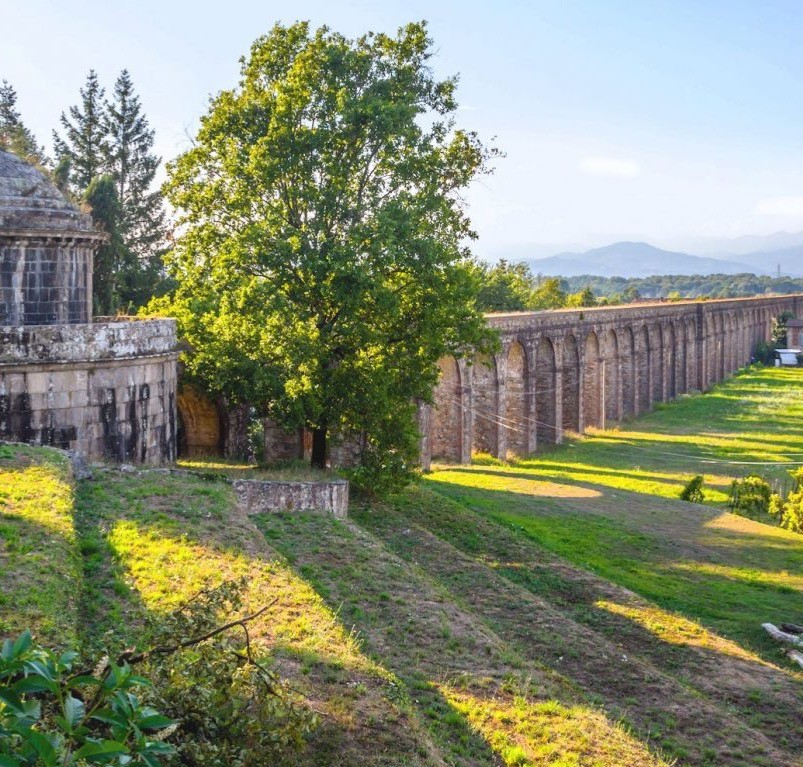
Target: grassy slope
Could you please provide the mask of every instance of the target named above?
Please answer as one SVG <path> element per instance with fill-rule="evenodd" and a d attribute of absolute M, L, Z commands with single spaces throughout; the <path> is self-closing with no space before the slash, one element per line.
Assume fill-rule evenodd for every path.
<path fill-rule="evenodd" d="M 0 542 L 21 526 L 29 533 L 59 527 L 46 556 L 80 599 L 57 603 L 49 572 L 0 543 L 0 583 L 6 596 L 22 580 L 38 589 L 28 605 L 17 592 L 0 605 L 0 625 L 61 621 L 89 649 L 134 640 L 145 612 L 165 610 L 209 582 L 247 572 L 251 576 L 251 605 L 279 599 L 257 632 L 263 650 L 321 714 L 321 726 L 300 763 L 327 765 L 664 765 L 801 765 L 803 676 L 791 669 L 755 627 L 763 619 L 800 618 L 802 537 L 671 498 L 701 459 L 803 452 L 800 419 L 800 379 L 784 379 L 791 371 L 768 371 L 738 378 L 708 397 L 686 399 L 637 422 L 637 430 L 608 433 L 518 464 L 446 468 L 384 505 L 355 506 L 348 522 L 309 514 L 242 517 L 226 484 L 189 477 L 109 472 L 79 486 L 73 524 L 70 519 L 72 492 L 59 465 L 39 451 L 0 455 L 3 501 Z M 707 442 L 682 433 L 704 416 Z M 684 456 L 656 456 L 638 448 L 659 443 Z M 732 466 L 715 468 L 722 489 Z"/>

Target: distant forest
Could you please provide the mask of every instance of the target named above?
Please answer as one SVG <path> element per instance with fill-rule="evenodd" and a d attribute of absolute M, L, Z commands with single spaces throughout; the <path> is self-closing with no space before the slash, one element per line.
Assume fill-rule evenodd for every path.
<path fill-rule="evenodd" d="M 597 298 L 615 299 L 622 296 L 642 298 L 721 298 L 754 296 L 767 293 L 780 294 L 803 293 L 803 278 L 760 276 L 748 273 L 732 275 L 723 274 L 701 275 L 664 275 L 639 278 L 605 277 L 590 275 L 560 278 L 567 293 L 575 293 L 589 288 Z"/>

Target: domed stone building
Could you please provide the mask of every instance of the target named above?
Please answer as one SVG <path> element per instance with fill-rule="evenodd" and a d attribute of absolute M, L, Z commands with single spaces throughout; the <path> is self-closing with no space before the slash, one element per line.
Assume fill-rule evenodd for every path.
<path fill-rule="evenodd" d="M 0 150 L 0 439 L 71 449 L 89 458 L 155 464 L 175 459 L 177 361 L 175 320 L 168 319 L 92 318 L 92 286 L 93 254 L 105 236 L 94 229 L 90 217 L 71 204 L 43 174 L 14 155 Z"/>

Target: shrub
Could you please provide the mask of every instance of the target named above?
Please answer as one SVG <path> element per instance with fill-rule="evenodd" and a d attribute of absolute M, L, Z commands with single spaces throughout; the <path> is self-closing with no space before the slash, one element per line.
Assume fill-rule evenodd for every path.
<path fill-rule="evenodd" d="M 680 494 L 680 499 L 686 501 L 694 503 L 703 503 L 704 497 L 702 489 L 704 481 L 704 477 L 701 475 L 695 475 L 686 484 Z"/>
<path fill-rule="evenodd" d="M 773 504 L 773 511 L 779 518 L 779 522 L 781 526 L 793 532 L 803 533 L 803 468 L 790 472 L 796 484 L 796 489 L 789 494 L 785 501 L 778 500 L 778 502 Z"/>
<path fill-rule="evenodd" d="M 142 765 L 156 767 L 176 751 L 163 740 L 177 727 L 172 721 L 141 701 L 136 692 L 147 690 L 150 684 L 147 679 L 134 674 L 130 665 L 110 663 L 106 657 L 91 673 L 74 673 L 73 666 L 79 654 L 72 651 L 58 654 L 34 644 L 30 632 L 25 630 L 15 641 L 6 639 L 0 651 L 0 764 L 13 767 L 99 764 L 104 765 Z"/>
<path fill-rule="evenodd" d="M 175 744 L 182 767 L 256 767 L 267 764 L 287 763 L 316 723 L 315 716 L 268 666 L 266 660 L 254 656 L 247 622 L 264 612 L 265 608 L 241 619 L 221 624 L 223 617 L 242 610 L 247 578 L 242 578 L 201 592 L 181 608 L 166 616 L 151 617 L 149 640 L 158 648 L 147 653 L 144 665 L 153 681 L 155 697 L 159 707 L 181 723 L 182 738 Z M 207 637 L 188 644 L 187 637 Z M 174 653 L 162 652 L 159 648 L 176 649 Z"/>
<path fill-rule="evenodd" d="M 759 519 L 769 515 L 772 495 L 771 487 L 767 481 L 758 475 L 749 475 L 743 479 L 734 479 L 731 485 L 728 506 L 733 513 L 755 519 Z"/>

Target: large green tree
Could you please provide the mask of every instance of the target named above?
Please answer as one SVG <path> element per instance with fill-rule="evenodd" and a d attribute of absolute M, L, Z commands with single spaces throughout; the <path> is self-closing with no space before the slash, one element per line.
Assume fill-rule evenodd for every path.
<path fill-rule="evenodd" d="M 394 36 L 372 33 L 352 41 L 325 28 L 311 31 L 307 23 L 276 27 L 253 44 L 249 57 L 243 60 L 239 86 L 214 97 L 193 147 L 169 167 L 168 197 L 180 212 L 180 231 L 170 266 L 179 284 L 172 307 L 194 352 L 188 362 L 191 371 L 231 399 L 268 405 L 268 412 L 286 426 L 304 425 L 313 431 L 312 464 L 324 466 L 329 436 L 346 432 L 361 434 L 363 464 L 384 469 L 410 461 L 415 451 L 414 399 L 428 399 L 437 377 L 437 358 L 488 342 L 490 337 L 476 303 L 477 283 L 466 242 L 474 236 L 460 194 L 477 174 L 488 172 L 491 155 L 474 134 L 454 127 L 456 79 L 436 80 L 431 72 L 432 45 L 423 22 L 406 25 Z"/>

